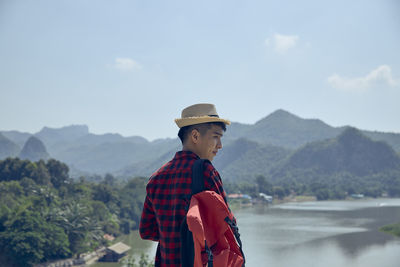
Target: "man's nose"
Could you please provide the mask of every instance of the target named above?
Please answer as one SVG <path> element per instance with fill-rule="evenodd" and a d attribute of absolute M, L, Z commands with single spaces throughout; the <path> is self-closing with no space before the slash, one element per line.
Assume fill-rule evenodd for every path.
<path fill-rule="evenodd" d="M 222 143 L 221 140 L 218 140 L 217 147 L 219 149 L 223 148 L 222 147 Z"/>

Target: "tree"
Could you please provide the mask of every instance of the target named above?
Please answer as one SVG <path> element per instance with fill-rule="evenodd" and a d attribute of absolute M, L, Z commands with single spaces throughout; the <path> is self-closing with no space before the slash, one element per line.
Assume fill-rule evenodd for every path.
<path fill-rule="evenodd" d="M 69 169 L 67 165 L 61 162 L 54 159 L 51 159 L 47 161 L 46 166 L 50 175 L 50 180 L 52 184 L 55 188 L 59 188 L 63 185 L 68 182 L 69 178 Z"/>
<path fill-rule="evenodd" d="M 399 197 L 400 195 L 400 186 L 396 185 L 391 187 L 388 189 L 388 192 L 389 196 L 394 197 Z"/>
<path fill-rule="evenodd" d="M 274 188 L 273 186 L 274 195 L 276 195 L 279 199 L 283 199 L 284 195 L 285 197 L 285 192 L 283 188 L 279 186 L 275 186 Z"/>
<path fill-rule="evenodd" d="M 258 191 L 261 193 L 266 193 L 264 194 L 272 195 L 273 193 L 273 189 L 272 184 L 268 182 L 264 176 L 260 175 L 259 174 L 256 178 L 256 182 L 258 187 Z"/>
<path fill-rule="evenodd" d="M 35 163 L 32 163 L 33 169 L 31 177 L 36 183 L 42 185 L 46 185 L 50 184 L 50 175 L 45 163 L 43 160 L 41 160 Z"/>
<path fill-rule="evenodd" d="M 103 183 L 107 185 L 112 187 L 116 185 L 117 181 L 115 177 L 112 175 L 108 173 L 107 173 L 104 178 L 104 179 Z"/>
<path fill-rule="evenodd" d="M 6 230 L 0 233 L 0 246 L 13 261 L 16 264 L 20 266 L 30 266 L 41 261 L 57 258 L 64 258 L 70 255 L 69 245 L 67 237 L 62 229 L 48 222 L 38 213 L 26 209 L 11 217 L 5 224 Z"/>
<path fill-rule="evenodd" d="M 0 181 L 11 181 L 15 180 L 16 181 L 20 180 L 25 177 L 32 177 L 32 172 L 34 168 L 29 160 L 21 160 L 18 158 L 8 158 L 0 162 Z"/>
<path fill-rule="evenodd" d="M 329 195 L 329 190 L 326 188 L 320 188 L 316 190 L 315 195 L 318 201 L 319 200 L 325 200 L 329 199 L 330 193 Z"/>
<path fill-rule="evenodd" d="M 93 199 L 96 200 L 100 201 L 106 204 L 107 204 L 110 202 L 115 201 L 117 197 L 116 198 L 115 192 L 111 187 L 105 184 L 98 184 L 93 187 Z"/>
<path fill-rule="evenodd" d="M 140 257 L 139 264 L 136 264 L 136 261 L 133 255 L 123 260 L 124 267 L 154 267 L 154 264 L 150 261 L 149 256 L 142 253 Z"/>
<path fill-rule="evenodd" d="M 80 203 L 75 201 L 76 202 L 69 202 L 63 209 L 59 209 L 55 211 L 57 225 L 64 229 L 65 233 L 67 234 L 70 245 L 70 249 L 73 254 L 79 254 L 88 251 L 91 247 L 93 245 L 101 240 L 102 236 L 101 226 L 99 225 L 99 221 L 89 216 L 90 211 L 88 207 Z"/>

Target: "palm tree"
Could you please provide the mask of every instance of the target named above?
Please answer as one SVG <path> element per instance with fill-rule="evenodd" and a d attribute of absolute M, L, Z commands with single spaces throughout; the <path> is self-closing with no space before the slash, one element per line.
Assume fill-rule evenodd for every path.
<path fill-rule="evenodd" d="M 77 257 L 79 257 L 81 253 L 88 251 L 91 247 L 102 239 L 103 233 L 101 229 L 100 222 L 89 215 L 91 210 L 85 205 L 76 201 L 72 201 L 67 203 L 63 208 L 54 208 L 49 215 L 53 217 L 52 220 L 61 227 L 63 228 L 68 237 L 70 244 L 70 248 L 73 253 L 77 254 Z"/>

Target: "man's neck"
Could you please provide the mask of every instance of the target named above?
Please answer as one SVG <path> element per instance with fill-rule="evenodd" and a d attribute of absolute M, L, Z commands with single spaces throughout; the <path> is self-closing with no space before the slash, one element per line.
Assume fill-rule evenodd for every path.
<path fill-rule="evenodd" d="M 187 145 L 183 145 L 182 147 L 182 151 L 189 151 L 194 153 L 199 156 L 199 154 L 195 151 L 197 150 L 192 147 Z"/>

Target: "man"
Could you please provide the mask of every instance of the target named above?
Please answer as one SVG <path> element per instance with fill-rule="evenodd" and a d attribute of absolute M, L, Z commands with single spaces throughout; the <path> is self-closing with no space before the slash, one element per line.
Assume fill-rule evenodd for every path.
<path fill-rule="evenodd" d="M 139 230 L 142 238 L 151 240 L 158 241 L 155 266 L 180 266 L 180 229 L 183 219 L 186 214 L 186 207 L 190 201 L 192 177 L 192 167 L 195 161 L 200 158 L 212 161 L 222 147 L 221 138 L 226 130 L 226 126 L 231 123 L 227 120 L 219 118 L 214 105 L 210 104 L 196 104 L 183 109 L 181 118 L 174 120 L 180 129 L 178 135 L 182 143 L 182 151 L 177 152 L 172 160 L 167 163 L 152 175 L 147 185 L 146 190 L 147 193 L 142 213 Z M 211 163 L 206 162 L 203 174 L 205 189 L 214 191 L 221 195 L 226 203 L 226 196 L 222 186 L 222 182 L 218 173 Z"/>

